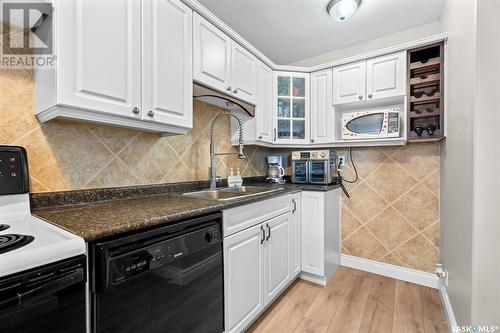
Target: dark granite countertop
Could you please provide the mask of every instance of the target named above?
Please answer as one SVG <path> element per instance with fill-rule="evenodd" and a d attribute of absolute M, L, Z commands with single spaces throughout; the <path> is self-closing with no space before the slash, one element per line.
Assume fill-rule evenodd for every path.
<path fill-rule="evenodd" d="M 281 190 L 225 201 L 197 198 L 182 195 L 183 192 L 194 191 L 209 187 L 203 182 L 195 182 L 106 189 L 61 192 L 38 194 L 32 194 L 32 204 L 33 214 L 49 222 L 67 230 L 81 237 L 90 242 L 157 226 L 169 224 L 175 222 L 274 197 L 303 190 L 310 191 L 327 191 L 335 189 L 339 185 L 313 185 L 285 184 L 281 185 L 264 183 L 259 179 L 249 179 L 244 185 L 264 186 L 272 188 L 281 188 Z"/>

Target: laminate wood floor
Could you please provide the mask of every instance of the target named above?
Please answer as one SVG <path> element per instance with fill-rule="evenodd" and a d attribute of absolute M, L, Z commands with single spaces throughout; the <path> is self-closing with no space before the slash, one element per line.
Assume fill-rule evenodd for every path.
<path fill-rule="evenodd" d="M 251 333 L 263 332 L 270 333 L 291 332 L 295 333 L 308 332 L 314 333 L 325 332 L 353 333 L 357 332 L 386 333 L 443 333 L 448 332 L 447 325 L 437 290 L 398 280 L 340 266 L 327 286 L 323 287 L 298 279 L 247 331 Z"/>

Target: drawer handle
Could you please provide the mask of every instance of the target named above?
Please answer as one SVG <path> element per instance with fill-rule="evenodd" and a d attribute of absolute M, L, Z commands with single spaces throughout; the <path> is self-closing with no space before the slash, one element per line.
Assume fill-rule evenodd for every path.
<path fill-rule="evenodd" d="M 293 198 L 292 200 L 293 205 L 292 214 L 294 214 L 296 210 L 296 202 Z"/>
<path fill-rule="evenodd" d="M 270 228 L 268 223 L 266 223 L 266 226 L 268 230 L 268 235 L 266 239 L 266 241 L 270 241 L 269 240 L 271 236 L 271 228 Z"/>
<path fill-rule="evenodd" d="M 262 233 L 262 237 L 260 243 L 260 244 L 264 244 L 263 243 L 265 239 L 265 231 L 262 225 L 260 227 Z"/>

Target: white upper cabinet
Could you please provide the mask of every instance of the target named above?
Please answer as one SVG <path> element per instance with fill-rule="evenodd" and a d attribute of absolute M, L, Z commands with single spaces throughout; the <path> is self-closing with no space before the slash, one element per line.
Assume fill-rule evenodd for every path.
<path fill-rule="evenodd" d="M 256 104 L 256 83 L 257 77 L 256 72 L 258 60 L 250 53 L 245 49 L 236 43 L 232 41 L 231 64 L 231 85 L 232 93 L 237 97 L 253 104 Z"/>
<path fill-rule="evenodd" d="M 194 79 L 199 82 L 210 87 L 250 103 L 256 104 L 257 74 L 257 59 L 249 52 L 231 39 L 221 31 L 197 13 L 194 13 Z"/>
<path fill-rule="evenodd" d="M 339 104 L 356 102 L 365 99 L 366 85 L 366 60 L 333 68 L 333 104 Z"/>
<path fill-rule="evenodd" d="M 101 1 L 93 0 L 54 1 L 55 53 L 57 57 L 57 67 L 53 70 L 40 69 L 35 71 L 36 114 L 42 123 L 59 117 L 157 132 L 175 134 L 186 133 L 192 126 L 192 11 L 178 0 L 139 1 L 131 0 Z"/>
<path fill-rule="evenodd" d="M 406 89 L 406 51 L 370 59 L 333 68 L 333 105 L 391 97 L 404 96 Z"/>
<path fill-rule="evenodd" d="M 205 19 L 198 14 L 194 12 L 194 79 L 213 88 L 222 91 L 231 92 L 230 81 L 230 73 L 231 39 L 221 31 Z"/>
<path fill-rule="evenodd" d="M 57 83 L 59 103 L 70 106 L 97 111 L 111 115 L 140 119 L 142 115 L 138 111 L 141 107 L 141 31 L 140 2 L 132 0 L 103 1 L 92 1 L 79 0 L 75 1 L 61 1 L 57 3 L 57 31 L 55 35 L 57 39 Z"/>
<path fill-rule="evenodd" d="M 311 123 L 311 143 L 331 143 L 334 139 L 334 120 L 332 96 L 332 69 L 311 73 L 311 109 L 310 113 Z"/>
<path fill-rule="evenodd" d="M 152 120 L 188 128 L 192 127 L 192 10 L 178 0 L 143 0 L 143 8 L 142 12 L 143 18 L 143 87 L 142 91 L 143 119 Z"/>
<path fill-rule="evenodd" d="M 273 142 L 277 143 L 292 144 L 304 144 L 309 143 L 310 137 L 310 113 L 309 106 L 310 108 L 309 94 L 310 96 L 309 74 L 305 73 L 287 72 L 274 72 L 274 118 Z"/>
<path fill-rule="evenodd" d="M 406 51 L 385 56 L 374 58 L 367 60 L 367 85 L 366 83 L 367 99 L 373 99 L 405 95 L 406 77 Z"/>
<path fill-rule="evenodd" d="M 273 142 L 273 71 L 263 63 L 259 62 L 257 66 L 257 95 L 255 116 L 257 140 L 264 142 Z"/>

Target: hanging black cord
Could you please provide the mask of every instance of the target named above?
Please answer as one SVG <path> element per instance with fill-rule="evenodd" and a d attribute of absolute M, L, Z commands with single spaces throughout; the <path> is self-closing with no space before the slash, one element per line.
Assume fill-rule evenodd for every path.
<path fill-rule="evenodd" d="M 342 177 L 342 176 L 340 172 L 340 160 L 339 162 L 338 169 L 337 173 L 339 178 L 339 182 L 342 189 L 347 198 L 350 198 L 349 192 L 347 190 L 343 182 L 351 183 L 355 183 L 358 179 L 358 172 L 352 156 L 352 147 L 350 147 L 349 150 L 349 157 L 353 168 L 355 173 L 355 179 L 353 180 L 348 180 Z"/>

